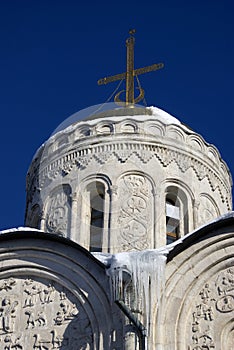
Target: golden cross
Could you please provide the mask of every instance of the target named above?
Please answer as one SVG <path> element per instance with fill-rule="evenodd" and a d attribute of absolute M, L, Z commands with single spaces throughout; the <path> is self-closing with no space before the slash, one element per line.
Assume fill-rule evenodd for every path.
<path fill-rule="evenodd" d="M 135 39 L 133 35 L 137 32 L 133 29 L 129 31 L 130 37 L 126 40 L 127 54 L 127 68 L 125 73 L 118 74 L 113 76 L 103 78 L 98 80 L 98 85 L 101 85 L 116 81 L 126 79 L 126 91 L 125 89 L 126 97 L 126 101 L 123 103 L 127 106 L 132 106 L 137 103 L 144 98 L 144 90 L 139 86 L 140 93 L 135 99 L 134 94 L 134 77 L 144 73 L 146 73 L 163 68 L 164 64 L 162 63 L 155 64 L 138 69 L 134 69 L 134 49 Z M 116 94 L 115 98 L 115 102 L 122 102 L 119 98 L 120 94 L 125 90 L 122 90 Z"/>

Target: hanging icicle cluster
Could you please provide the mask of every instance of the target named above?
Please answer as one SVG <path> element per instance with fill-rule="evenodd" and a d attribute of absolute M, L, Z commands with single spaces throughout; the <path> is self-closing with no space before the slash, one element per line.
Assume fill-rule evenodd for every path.
<path fill-rule="evenodd" d="M 144 323 L 148 330 L 151 322 L 150 317 L 152 310 L 157 310 L 165 282 L 165 273 L 166 257 L 168 252 L 166 249 L 160 250 L 147 250 L 139 252 L 126 252 L 117 254 L 112 256 L 111 263 L 107 271 L 108 275 L 111 277 L 113 293 L 113 299 L 126 301 L 126 298 L 129 299 L 129 304 L 134 306 L 143 317 Z M 128 288 L 131 283 L 131 289 Z M 131 291 L 129 295 L 129 290 Z"/>

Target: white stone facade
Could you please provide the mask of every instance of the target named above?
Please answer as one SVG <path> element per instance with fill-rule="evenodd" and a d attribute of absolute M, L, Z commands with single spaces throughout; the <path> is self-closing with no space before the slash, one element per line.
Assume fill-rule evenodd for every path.
<path fill-rule="evenodd" d="M 213 219 L 232 209 L 231 189 L 232 183 L 231 176 L 225 162 L 221 158 L 217 149 L 212 145 L 206 143 L 202 137 L 162 110 L 155 108 L 132 108 L 112 110 L 77 123 L 54 135 L 39 149 L 29 169 L 27 180 L 27 194 L 26 225 L 39 228 L 48 232 L 56 232 L 80 244 L 88 250 L 113 253 L 157 248 L 166 244 L 166 199 L 175 196 L 178 204 L 179 212 L 179 227 L 178 238 Z M 91 232 L 91 220 L 102 221 L 103 230 L 96 228 Z M 91 208 L 98 196 L 100 203 L 92 213 Z M 92 215 L 96 215 L 96 219 L 92 219 Z"/>
<path fill-rule="evenodd" d="M 0 350 L 79 350 L 232 350 L 234 341 L 233 324 L 234 300 L 234 214 L 231 210 L 232 204 L 231 192 L 232 182 L 228 168 L 215 147 L 205 142 L 203 138 L 160 109 L 139 107 L 107 111 L 77 122 L 54 134 L 37 152 L 30 167 L 27 178 L 27 190 L 26 225 L 40 229 L 25 228 L 8 230 L 0 233 Z"/>

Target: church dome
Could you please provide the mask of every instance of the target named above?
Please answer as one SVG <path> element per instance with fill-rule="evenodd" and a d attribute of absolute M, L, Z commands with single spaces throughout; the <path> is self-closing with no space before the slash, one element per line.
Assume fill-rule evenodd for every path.
<path fill-rule="evenodd" d="M 170 114 L 156 107 L 137 107 L 133 108 L 116 108 L 96 114 L 92 114 L 83 120 L 78 120 L 75 114 L 67 126 L 66 122 L 40 147 L 33 160 L 29 169 L 27 179 L 27 190 L 26 225 L 38 228 L 50 232 L 56 232 L 73 240 L 91 251 L 115 252 L 148 249 L 153 249 L 171 242 L 209 221 L 231 210 L 231 189 L 232 183 L 231 176 L 226 164 L 221 158 L 216 147 L 207 143 L 203 138 Z"/>

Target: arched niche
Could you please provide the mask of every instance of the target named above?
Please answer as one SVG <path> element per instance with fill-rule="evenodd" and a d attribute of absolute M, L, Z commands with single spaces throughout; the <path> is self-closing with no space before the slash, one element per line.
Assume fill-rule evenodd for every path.
<path fill-rule="evenodd" d="M 144 132 L 154 137 L 155 136 L 164 136 L 165 132 L 165 127 L 164 125 L 160 123 L 161 124 L 154 122 L 145 122 L 144 127 Z"/>
<path fill-rule="evenodd" d="M 126 121 L 121 123 L 119 127 L 120 127 L 120 132 L 123 133 L 137 133 L 138 131 L 138 127 L 137 123 L 131 120 L 126 120 Z"/>
<path fill-rule="evenodd" d="M 96 127 L 96 131 L 97 135 L 102 134 L 113 134 L 114 130 L 114 126 L 113 123 L 109 123 L 107 122 L 105 123 L 99 123 Z"/>
<path fill-rule="evenodd" d="M 168 127 L 167 125 L 166 131 L 166 135 L 167 137 L 172 139 L 175 140 L 180 141 L 184 141 L 185 137 L 184 138 L 184 134 L 181 130 L 181 129 L 174 125 L 169 125 Z"/>

